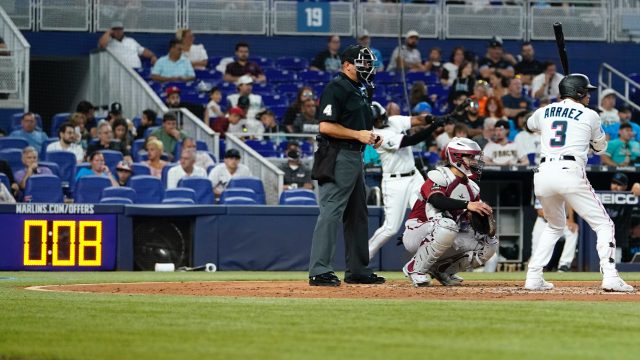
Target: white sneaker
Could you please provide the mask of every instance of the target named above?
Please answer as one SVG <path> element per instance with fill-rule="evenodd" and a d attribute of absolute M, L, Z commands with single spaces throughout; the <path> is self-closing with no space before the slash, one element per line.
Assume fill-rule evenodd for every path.
<path fill-rule="evenodd" d="M 431 285 L 431 279 L 428 274 L 418 272 L 414 270 L 414 266 L 415 260 L 411 259 L 403 268 L 403 272 L 405 276 L 409 278 L 415 287 L 426 287 Z"/>
<path fill-rule="evenodd" d="M 525 282 L 524 288 L 527 290 L 536 291 L 546 291 L 554 289 L 554 285 L 553 284 L 546 281 L 542 278 L 527 278 Z"/>
<path fill-rule="evenodd" d="M 602 285 L 602 290 L 610 292 L 633 292 L 636 290 L 632 286 L 627 284 L 623 279 L 618 276 L 603 278 Z"/>
<path fill-rule="evenodd" d="M 444 272 L 430 272 L 429 275 L 430 275 L 444 286 L 460 286 L 461 284 L 464 280 L 463 278 L 455 274 L 448 274 Z"/>

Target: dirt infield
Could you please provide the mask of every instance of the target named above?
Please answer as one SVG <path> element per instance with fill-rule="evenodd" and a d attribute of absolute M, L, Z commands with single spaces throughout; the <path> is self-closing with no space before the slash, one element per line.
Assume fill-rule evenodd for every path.
<path fill-rule="evenodd" d="M 556 289 L 545 292 L 535 292 L 524 290 L 521 282 L 509 281 L 467 281 L 460 287 L 446 287 L 438 285 L 424 288 L 416 288 L 406 281 L 390 281 L 382 285 L 344 285 L 334 288 L 309 286 L 306 281 L 300 281 L 221 281 L 199 282 L 162 282 L 72 285 L 58 285 L 31 287 L 30 290 L 83 292 L 122 294 L 184 295 L 199 296 L 300 298 L 388 299 L 409 300 L 503 300 L 526 301 L 555 301 L 562 300 L 585 301 L 624 301 L 633 302 L 640 301 L 640 293 L 623 294 L 603 292 L 600 288 L 600 282 L 592 281 L 555 281 Z M 640 284 L 632 283 L 637 289 Z"/>

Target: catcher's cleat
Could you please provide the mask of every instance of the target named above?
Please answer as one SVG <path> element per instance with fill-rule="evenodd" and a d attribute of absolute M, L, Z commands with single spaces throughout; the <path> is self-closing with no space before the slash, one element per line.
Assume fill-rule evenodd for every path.
<path fill-rule="evenodd" d="M 430 275 L 444 286 L 460 286 L 464 280 L 463 278 L 455 274 L 448 274 L 444 272 L 431 272 L 430 270 L 429 275 Z"/>
<path fill-rule="evenodd" d="M 431 279 L 428 274 L 423 273 L 415 271 L 414 268 L 415 260 L 411 259 L 402 269 L 405 276 L 409 278 L 415 287 L 426 287 L 431 285 Z"/>

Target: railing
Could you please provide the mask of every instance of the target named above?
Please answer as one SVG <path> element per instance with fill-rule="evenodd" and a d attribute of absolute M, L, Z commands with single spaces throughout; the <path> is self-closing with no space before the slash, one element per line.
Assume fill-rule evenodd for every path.
<path fill-rule="evenodd" d="M 9 16 L 17 28 L 22 29 L 33 29 L 34 20 L 34 2 L 31 0 L 15 1 L 17 0 L 0 0 L 0 7 L 2 7 L 4 12 Z"/>
<path fill-rule="evenodd" d="M 200 119 L 193 114 L 192 112 L 185 108 L 178 109 L 180 114 L 179 118 L 181 121 L 180 125 L 183 131 L 195 139 L 204 141 L 207 145 L 208 149 L 212 151 L 216 158 L 216 159 L 220 159 L 220 153 L 219 146 L 220 134 L 215 132 Z"/>
<path fill-rule="evenodd" d="M 9 94 L 8 99 L 0 100 L 0 107 L 20 107 L 28 111 L 29 105 L 30 46 L 4 9 L 0 7 L 0 35 L 5 40 L 6 49 L 0 49 L 0 93 Z"/>
<path fill-rule="evenodd" d="M 89 31 L 91 22 L 91 0 L 40 0 L 39 6 L 38 29 L 48 31 Z"/>
<path fill-rule="evenodd" d="M 617 70 L 607 63 L 604 63 L 600 66 L 598 78 L 598 99 L 600 99 L 600 94 L 606 89 L 612 89 L 615 93 L 616 97 L 621 99 L 638 111 L 640 111 L 640 104 L 637 103 L 631 100 L 631 96 L 634 95 L 639 98 L 640 94 L 640 84 Z"/>
<path fill-rule="evenodd" d="M 541 1 L 530 1 L 529 24 L 529 39 L 534 40 L 551 40 L 555 39 L 552 24 L 558 21 L 563 24 L 563 30 L 565 39 L 570 40 L 605 41 L 609 39 L 610 28 L 609 21 L 611 10 L 610 2 L 597 0 L 584 0 L 572 1 L 570 6 L 565 6 L 567 2 L 554 0 L 545 2 L 545 6 L 539 4 Z"/>

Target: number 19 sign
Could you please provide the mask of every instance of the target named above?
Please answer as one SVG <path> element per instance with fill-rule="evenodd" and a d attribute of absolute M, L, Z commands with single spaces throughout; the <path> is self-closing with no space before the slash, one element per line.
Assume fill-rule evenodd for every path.
<path fill-rule="evenodd" d="M 330 30 L 330 4 L 322 2 L 299 2 L 297 5 L 297 32 L 313 32 L 328 33 Z"/>

